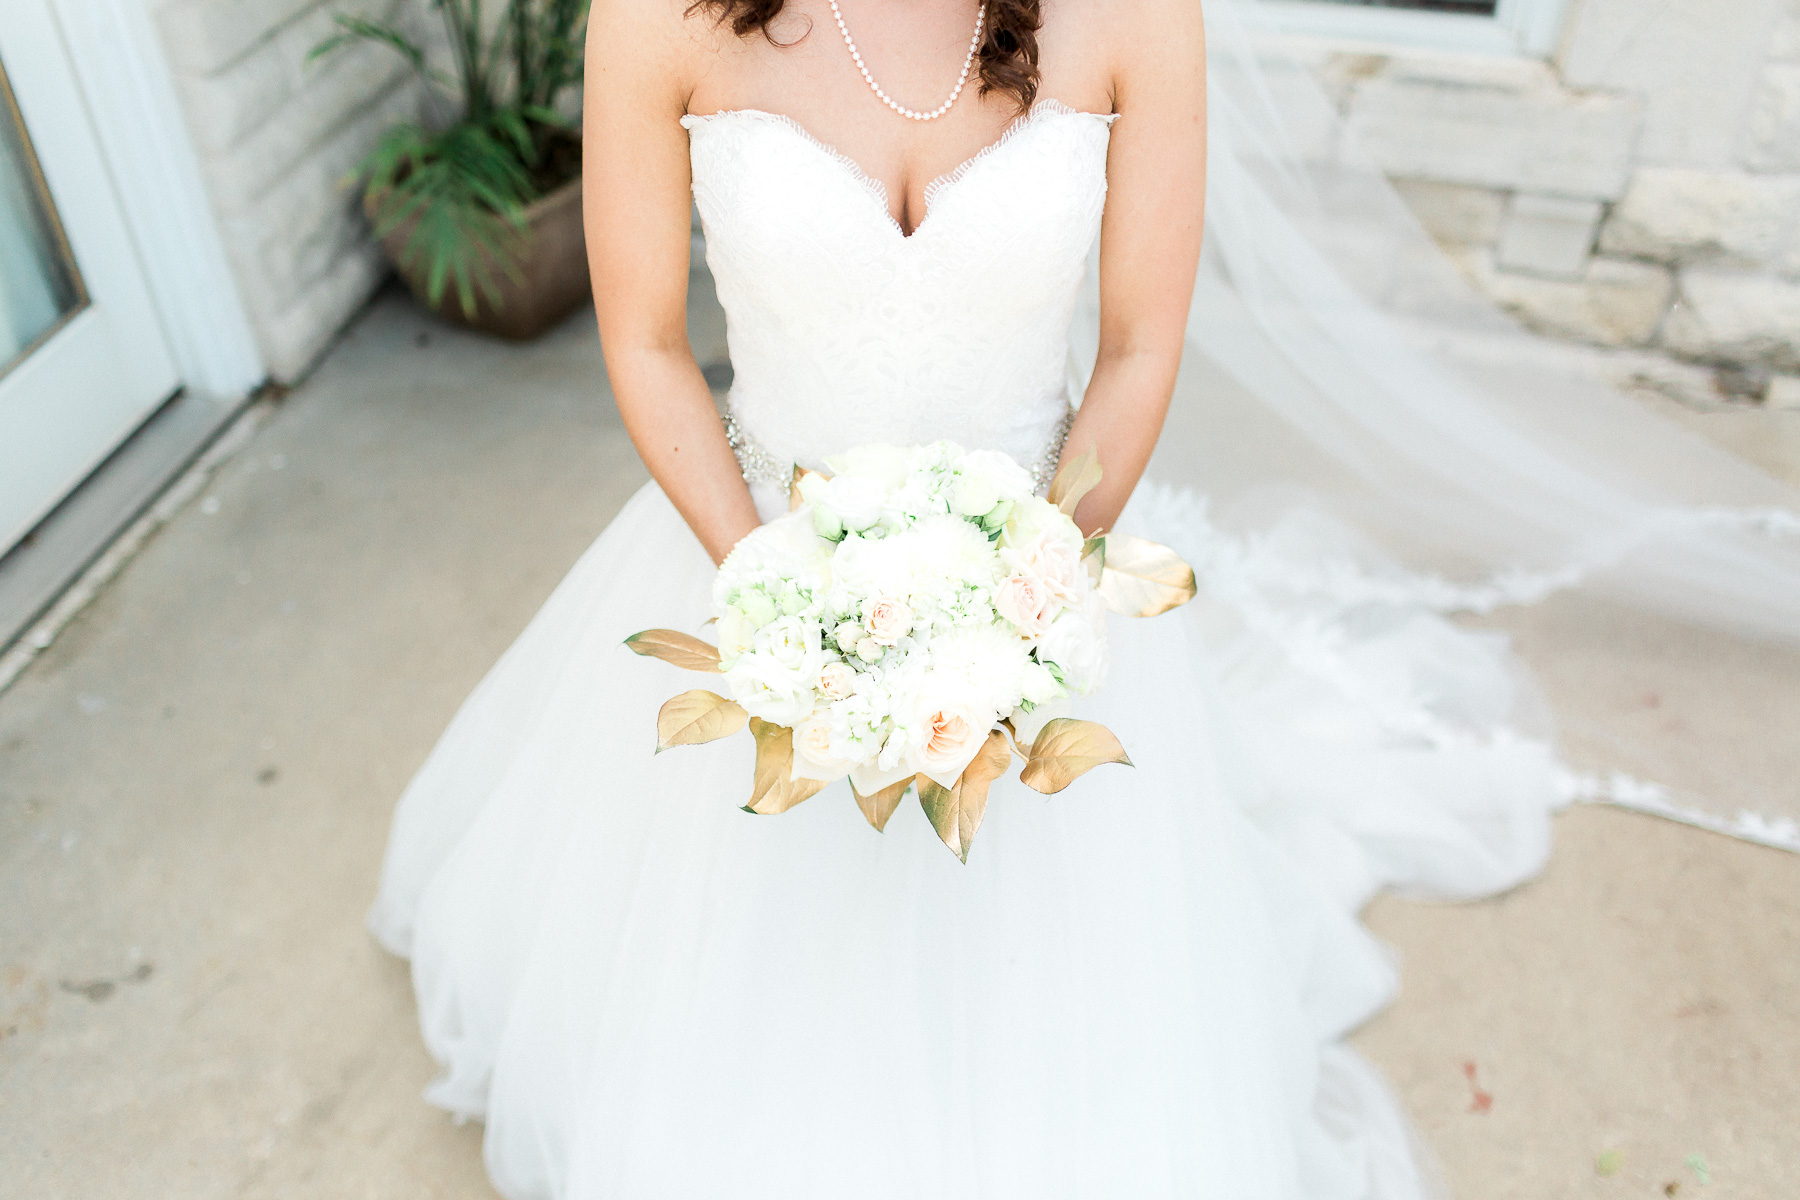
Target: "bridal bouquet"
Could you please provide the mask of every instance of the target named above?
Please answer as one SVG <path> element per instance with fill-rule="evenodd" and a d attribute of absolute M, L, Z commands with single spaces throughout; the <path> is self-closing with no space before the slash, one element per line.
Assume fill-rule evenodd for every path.
<path fill-rule="evenodd" d="M 1059 471 L 1046 499 L 1034 495 L 1028 473 L 1007 455 L 938 443 L 919 447 L 863 446 L 826 462 L 832 474 L 796 471 L 792 512 L 748 534 L 721 565 L 713 590 L 718 645 L 671 630 L 646 630 L 626 641 L 635 652 L 722 675 L 729 698 L 700 688 L 672 698 L 658 714 L 658 750 L 715 740 L 748 725 L 758 748 L 749 812 L 779 814 L 846 776 L 865 817 L 880 831 L 911 788 L 942 840 L 965 861 L 992 782 L 1005 772 L 1015 751 L 1026 760 L 1020 779 L 1039 792 L 1055 793 L 1094 765 L 1130 762 L 1116 736 L 1098 724 L 1067 718 L 1069 698 L 1098 687 L 1106 668 L 1105 613 L 1109 607 L 1148 616 L 1183 603 L 1196 592 L 1192 570 L 1164 548 L 1138 539 L 1084 538 L 1069 514 L 1101 475 L 1092 453 Z"/>

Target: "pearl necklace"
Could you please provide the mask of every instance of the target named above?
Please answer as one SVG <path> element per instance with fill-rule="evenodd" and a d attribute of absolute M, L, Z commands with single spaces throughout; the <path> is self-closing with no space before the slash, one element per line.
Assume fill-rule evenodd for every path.
<path fill-rule="evenodd" d="M 964 87 L 978 50 L 985 20 L 985 0 L 978 7 L 977 21 L 957 83 L 948 98 L 937 108 L 928 112 L 908 109 L 891 98 L 873 77 L 868 67 L 864 62 L 843 18 L 837 0 L 829 0 L 830 7 L 847 48 L 865 80 L 879 99 L 892 110 L 906 118 L 918 121 L 928 121 L 943 116 L 956 101 Z"/>

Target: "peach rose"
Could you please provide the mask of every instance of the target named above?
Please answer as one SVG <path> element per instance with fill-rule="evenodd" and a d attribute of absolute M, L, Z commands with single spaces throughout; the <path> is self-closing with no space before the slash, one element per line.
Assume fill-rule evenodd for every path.
<path fill-rule="evenodd" d="M 864 624 L 870 638 L 881 646 L 893 646 L 911 631 L 913 616 L 908 606 L 899 600 L 877 599 L 869 603 L 865 617 Z"/>
<path fill-rule="evenodd" d="M 984 724 L 972 710 L 961 706 L 951 706 L 935 710 L 928 715 L 924 727 L 925 738 L 917 754 L 922 773 L 945 787 L 953 787 L 963 771 L 973 759 L 986 738 L 989 723 Z"/>
<path fill-rule="evenodd" d="M 1006 578 L 995 591 L 995 607 L 1000 616 L 1018 627 L 1024 638 L 1037 639 L 1047 632 L 1060 606 L 1048 585 L 1033 572 L 1019 571 Z"/>
<path fill-rule="evenodd" d="M 818 689 L 828 698 L 834 701 L 844 699 L 852 694 L 855 680 L 855 671 L 843 662 L 834 661 L 827 664 L 821 669 L 817 683 Z"/>

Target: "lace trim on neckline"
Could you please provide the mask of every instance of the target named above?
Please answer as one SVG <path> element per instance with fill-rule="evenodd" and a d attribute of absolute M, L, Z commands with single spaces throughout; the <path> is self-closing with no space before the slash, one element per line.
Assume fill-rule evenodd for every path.
<path fill-rule="evenodd" d="M 890 197 L 884 183 L 864 170 L 855 160 L 811 133 L 797 120 L 787 115 L 756 109 L 732 109 L 710 114 L 684 114 L 679 121 L 685 130 L 728 118 L 745 118 L 769 122 L 786 128 L 827 157 L 836 161 L 853 180 L 867 190 L 879 203 L 895 227 L 899 229 L 899 222 L 892 218 Z"/>
<path fill-rule="evenodd" d="M 1050 97 L 1037 101 L 1029 110 L 1010 122 L 998 137 L 952 169 L 928 181 L 923 192 L 925 211 L 909 235 L 893 214 L 891 196 L 885 182 L 867 172 L 856 160 L 813 134 L 792 116 L 752 108 L 726 109 L 710 114 L 685 114 L 679 119 L 682 127 L 689 130 L 729 117 L 764 121 L 786 128 L 837 164 L 879 203 L 891 226 L 906 240 L 918 235 L 926 225 L 939 196 L 958 183 L 979 164 L 1013 142 L 1029 128 L 1050 117 L 1086 117 L 1100 121 L 1108 130 L 1120 114 L 1101 114 L 1076 109 Z"/>
<path fill-rule="evenodd" d="M 1099 120 L 1109 129 L 1119 115 L 1083 112 L 1054 99 L 1045 99 L 1037 102 L 1026 112 L 1010 122 L 995 140 L 977 151 L 953 169 L 929 181 L 923 191 L 925 213 L 920 222 L 921 228 L 928 217 L 939 195 L 959 182 L 977 166 L 1007 146 L 1043 117 L 1085 116 Z"/>

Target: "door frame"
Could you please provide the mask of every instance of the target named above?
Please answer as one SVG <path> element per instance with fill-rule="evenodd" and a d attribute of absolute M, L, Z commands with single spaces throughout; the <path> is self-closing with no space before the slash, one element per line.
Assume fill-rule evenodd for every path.
<path fill-rule="evenodd" d="M 144 0 L 50 0 L 88 111 L 184 388 L 232 410 L 267 379 L 267 373 L 213 211 L 164 52 Z"/>
<path fill-rule="evenodd" d="M 228 426 L 268 376 L 214 213 L 165 53 L 144 0 L 45 0 L 99 147 L 102 171 L 120 213 L 181 391 L 155 411 L 42 519 L 30 539 L 0 553 L 0 690 L 20 672 L 61 621 L 52 606 L 65 589 L 99 560 L 105 551 Z M 40 617 L 48 623 L 30 645 L 13 645 Z"/>

